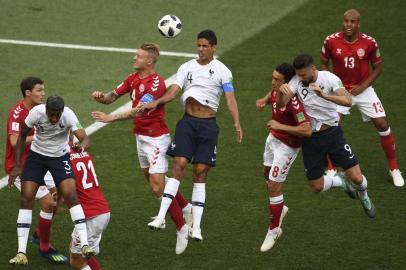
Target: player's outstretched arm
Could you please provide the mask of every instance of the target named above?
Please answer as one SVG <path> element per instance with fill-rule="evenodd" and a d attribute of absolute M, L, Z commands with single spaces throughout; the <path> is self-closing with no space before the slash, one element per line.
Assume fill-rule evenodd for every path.
<path fill-rule="evenodd" d="M 258 110 L 262 110 L 266 105 L 267 104 L 269 104 L 269 102 L 271 95 L 271 91 L 269 91 L 264 97 L 257 100 L 256 101 L 256 106 Z"/>
<path fill-rule="evenodd" d="M 92 94 L 92 96 L 95 100 L 96 101 L 103 104 L 108 104 L 112 103 L 120 97 L 120 96 L 115 93 L 114 91 L 111 91 L 105 94 L 99 91 L 94 91 Z"/>
<path fill-rule="evenodd" d="M 177 94 L 180 92 L 181 88 L 176 84 L 172 84 L 169 90 L 162 96 L 156 100 L 149 103 L 139 103 L 135 109 L 136 113 L 141 113 L 145 111 L 153 112 L 159 105 L 168 103 L 169 102 L 176 98 Z"/>
<path fill-rule="evenodd" d="M 131 110 L 121 113 L 113 114 L 107 114 L 103 112 L 99 111 L 92 112 L 91 115 L 93 119 L 99 122 L 108 123 L 116 121 L 127 120 L 132 118 L 137 115 L 136 114 L 135 109 L 131 109 Z"/>
<path fill-rule="evenodd" d="M 338 105 L 349 107 L 351 107 L 352 103 L 352 100 L 350 95 L 346 90 L 344 87 L 340 88 L 339 89 L 335 91 L 335 95 L 330 95 L 322 91 L 322 90 L 319 85 L 315 84 L 316 83 L 311 83 L 310 86 L 310 90 L 314 91 L 318 96 L 323 98 L 334 103 Z"/>
<path fill-rule="evenodd" d="M 15 158 L 15 165 L 9 176 L 8 182 L 8 186 L 10 187 L 14 184 L 15 180 L 21 173 L 21 169 L 20 164 L 21 156 L 24 150 L 26 141 L 29 133 L 31 129 L 24 123 L 22 130 L 19 136 L 18 137 L 16 145 Z"/>
<path fill-rule="evenodd" d="M 73 149 L 76 151 L 80 152 L 87 151 L 90 145 L 90 141 L 88 136 L 86 132 L 83 128 L 79 129 L 78 129 L 72 133 L 75 135 L 79 142 L 74 144 Z"/>
<path fill-rule="evenodd" d="M 275 120 L 270 120 L 267 124 L 268 129 L 272 130 L 271 129 L 285 132 L 295 136 L 302 137 L 309 137 L 312 135 L 312 131 L 310 123 L 308 122 L 301 123 L 300 125 L 294 126 L 282 124 L 279 122 Z"/>
<path fill-rule="evenodd" d="M 230 113 L 233 120 L 234 126 L 236 133 L 236 139 L 238 143 L 241 143 L 243 138 L 243 131 L 240 125 L 239 114 L 237 102 L 234 95 L 234 92 L 226 92 L 225 95 L 227 103 L 228 108 Z"/>
<path fill-rule="evenodd" d="M 278 108 L 282 108 L 286 107 L 286 106 L 289 101 L 294 95 L 290 88 L 288 84 L 282 84 L 279 89 L 277 89 L 279 92 L 278 98 L 276 103 L 276 107 Z"/>

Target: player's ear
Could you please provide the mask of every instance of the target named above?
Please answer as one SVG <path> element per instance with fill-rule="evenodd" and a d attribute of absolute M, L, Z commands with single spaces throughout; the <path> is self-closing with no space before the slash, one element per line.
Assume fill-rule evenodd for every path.
<path fill-rule="evenodd" d="M 25 96 L 30 96 L 32 92 L 31 90 L 27 89 L 25 91 Z"/>

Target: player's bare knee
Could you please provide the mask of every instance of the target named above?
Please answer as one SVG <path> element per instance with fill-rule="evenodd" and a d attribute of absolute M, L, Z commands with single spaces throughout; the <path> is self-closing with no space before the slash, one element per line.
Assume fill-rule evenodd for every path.
<path fill-rule="evenodd" d="M 323 181 L 320 181 L 314 180 L 310 182 L 310 186 L 311 190 L 315 193 L 319 193 L 323 191 L 324 185 Z"/>
<path fill-rule="evenodd" d="M 389 124 L 385 117 L 382 117 L 373 119 L 372 120 L 378 132 L 384 132 L 388 130 L 389 128 Z"/>
<path fill-rule="evenodd" d="M 271 179 L 272 180 L 267 181 L 268 192 L 271 197 L 276 197 L 281 195 L 282 193 L 282 183 L 278 182 L 275 181 Z"/>
<path fill-rule="evenodd" d="M 46 196 L 42 197 L 39 201 L 41 209 L 41 210 L 45 212 L 50 213 L 52 212 L 55 205 L 55 202 L 51 194 L 47 194 Z"/>
<path fill-rule="evenodd" d="M 270 167 L 264 167 L 263 174 L 265 180 L 268 181 L 269 179 L 269 177 Z"/>
<path fill-rule="evenodd" d="M 182 167 L 184 166 L 175 165 L 173 168 L 172 173 L 173 177 L 178 180 L 182 179 L 184 175 L 185 171 L 186 170 Z"/>
<path fill-rule="evenodd" d="M 34 204 L 35 200 L 34 198 L 30 198 L 29 196 L 21 196 L 20 203 L 21 208 L 24 209 L 33 209 Z"/>
<path fill-rule="evenodd" d="M 161 197 L 163 193 L 163 189 L 158 185 L 150 185 L 151 190 L 155 195 L 157 198 Z"/>

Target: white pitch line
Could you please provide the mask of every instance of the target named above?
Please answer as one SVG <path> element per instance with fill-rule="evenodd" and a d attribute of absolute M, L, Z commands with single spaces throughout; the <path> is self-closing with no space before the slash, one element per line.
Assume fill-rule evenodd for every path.
<path fill-rule="evenodd" d="M 48 47 L 61 48 L 74 49 L 89 50 L 100 51 L 117 52 L 134 53 L 137 51 L 136 49 L 126 48 L 106 47 L 98 46 L 93 46 L 73 44 L 53 43 L 48 42 L 32 41 L 22 40 L 4 39 L 0 39 L 0 43 L 8 44 L 37 46 Z M 166 56 L 184 57 L 191 58 L 196 58 L 198 54 L 187 53 L 173 52 L 165 51 L 161 51 L 160 54 Z"/>
<path fill-rule="evenodd" d="M 109 124 L 108 123 L 96 122 L 94 122 L 94 123 L 85 128 L 87 135 L 90 135 L 94 133 Z M 129 101 L 112 112 L 109 114 L 113 114 L 122 113 L 131 109 L 131 101 Z M 7 175 L 0 179 L 0 190 L 8 185 L 8 177 Z M 165 83 L 168 87 L 169 86 L 174 83 L 176 77 L 176 73 L 167 79 L 166 78 Z"/>

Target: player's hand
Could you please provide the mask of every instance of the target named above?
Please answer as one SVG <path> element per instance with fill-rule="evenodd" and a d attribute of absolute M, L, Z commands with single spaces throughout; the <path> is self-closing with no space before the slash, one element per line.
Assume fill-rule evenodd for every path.
<path fill-rule="evenodd" d="M 103 93 L 99 91 L 94 91 L 92 94 L 92 96 L 95 100 L 96 101 L 100 103 L 104 103 L 104 93 Z"/>
<path fill-rule="evenodd" d="M 112 121 L 112 116 L 100 111 L 94 111 L 96 112 L 92 112 L 91 115 L 93 119 L 99 122 L 108 123 Z"/>
<path fill-rule="evenodd" d="M 292 90 L 291 92 L 290 88 L 288 84 L 282 84 L 277 90 L 284 95 L 288 95 L 292 94 Z"/>
<path fill-rule="evenodd" d="M 309 85 L 309 89 L 315 92 L 318 96 L 323 98 L 325 97 L 325 93 L 323 91 L 320 87 L 320 86 L 314 83 L 310 83 Z"/>
<path fill-rule="evenodd" d="M 148 115 L 149 114 L 154 111 L 157 107 L 159 105 L 157 100 L 156 100 L 149 103 L 138 103 L 138 104 L 135 108 L 136 113 L 142 113 L 146 111 L 148 111 Z"/>
<path fill-rule="evenodd" d="M 353 85 L 348 91 L 351 95 L 356 96 L 362 93 L 367 87 L 366 87 L 362 85 Z"/>
<path fill-rule="evenodd" d="M 13 186 L 15 181 L 17 177 L 21 175 L 21 168 L 19 166 L 15 166 L 11 172 L 8 179 L 8 187 L 11 188 Z"/>
<path fill-rule="evenodd" d="M 257 100 L 256 101 L 256 106 L 258 110 L 262 110 L 266 105 L 267 103 L 265 98 L 261 98 Z"/>
<path fill-rule="evenodd" d="M 79 142 L 75 142 L 73 146 L 71 147 L 73 151 L 78 152 L 76 153 L 80 153 L 84 152 L 84 148 L 82 146 Z"/>
<path fill-rule="evenodd" d="M 279 129 L 281 125 L 278 121 L 274 120 L 270 120 L 269 122 L 268 120 L 267 127 L 269 131 L 273 129 L 273 130 L 277 130 Z"/>
<path fill-rule="evenodd" d="M 243 131 L 240 125 L 241 124 L 238 124 L 234 125 L 236 132 L 236 140 L 238 143 L 242 143 L 243 135 Z"/>

